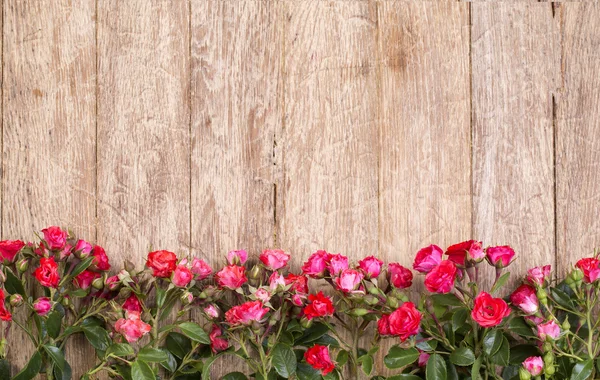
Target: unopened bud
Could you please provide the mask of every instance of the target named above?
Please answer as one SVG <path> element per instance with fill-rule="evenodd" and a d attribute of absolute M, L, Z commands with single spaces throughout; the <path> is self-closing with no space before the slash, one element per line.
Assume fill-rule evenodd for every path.
<path fill-rule="evenodd" d="M 390 308 L 394 309 L 394 310 L 398 308 L 399 304 L 398 299 L 394 298 L 396 297 L 389 296 L 387 299 L 386 303 Z"/>
<path fill-rule="evenodd" d="M 188 305 L 192 303 L 194 298 L 192 293 L 188 291 L 185 291 L 181 297 L 181 300 L 183 304 Z"/>
<path fill-rule="evenodd" d="M 524 368 L 522 367 L 520 368 L 519 369 L 519 379 L 522 380 L 530 380 L 531 378 L 531 373 Z"/>
<path fill-rule="evenodd" d="M 4 359 L 6 355 L 6 350 L 7 342 L 5 338 L 2 338 L 2 340 L 0 340 L 0 358 Z"/>
<path fill-rule="evenodd" d="M 6 276 L 2 270 L 0 268 L 0 283 L 4 283 L 6 280 Z"/>
<path fill-rule="evenodd" d="M 568 318 L 565 318 L 564 322 L 562 324 L 562 328 L 567 331 L 569 331 L 571 326 L 568 320 Z"/>
<path fill-rule="evenodd" d="M 131 260 L 126 260 L 124 263 L 124 268 L 127 272 L 131 272 L 130 273 L 135 271 L 135 264 L 130 261 Z"/>
<path fill-rule="evenodd" d="M 308 318 L 303 317 L 300 322 L 301 326 L 306 329 L 310 328 L 311 327 L 313 323 L 312 319 L 310 320 L 306 319 Z"/>
<path fill-rule="evenodd" d="M 21 258 L 23 259 L 18 260 L 16 264 L 16 266 L 17 270 L 21 273 L 23 273 L 28 270 L 29 264 L 29 260 L 25 258 Z"/>
<path fill-rule="evenodd" d="M 250 271 L 247 278 L 256 280 L 261 278 L 263 273 L 263 269 L 259 266 L 257 265 L 255 265 Z"/>
<path fill-rule="evenodd" d="M 555 374 L 555 369 L 554 365 L 547 365 L 549 366 L 545 366 L 544 371 L 546 376 L 551 376 Z"/>
<path fill-rule="evenodd" d="M 551 343 L 547 341 L 543 343 L 542 348 L 543 352 L 550 352 L 552 349 L 552 343 Z M 551 339 L 549 338 L 547 337 L 547 339 Z"/>
<path fill-rule="evenodd" d="M 65 297 L 61 300 L 61 304 L 66 307 L 70 307 L 69 306 L 71 303 L 70 298 L 66 297 Z"/>
<path fill-rule="evenodd" d="M 95 289 L 100 290 L 104 288 L 104 278 L 102 277 L 101 277 L 94 279 L 92 282 L 92 287 Z"/>
<path fill-rule="evenodd" d="M 368 295 L 364 297 L 365 304 L 366 303 L 371 306 L 376 305 L 379 303 L 379 299 L 377 297 L 370 295 Z"/>
<path fill-rule="evenodd" d="M 548 304 L 547 297 L 547 293 L 542 287 L 538 287 L 536 294 L 539 301 L 541 305 L 547 306 Z"/>
<path fill-rule="evenodd" d="M 553 353 L 551 352 L 553 351 L 549 351 L 544 355 L 543 359 L 545 366 L 552 366 L 553 363 L 555 358 Z"/>
<path fill-rule="evenodd" d="M 369 310 L 362 308 L 354 308 L 356 309 L 352 309 L 346 313 L 353 316 L 361 317 L 369 313 Z"/>
<path fill-rule="evenodd" d="M 18 307 L 22 305 L 23 303 L 23 297 L 19 294 L 14 294 L 10 297 L 10 301 L 11 306 L 16 307 Z"/>

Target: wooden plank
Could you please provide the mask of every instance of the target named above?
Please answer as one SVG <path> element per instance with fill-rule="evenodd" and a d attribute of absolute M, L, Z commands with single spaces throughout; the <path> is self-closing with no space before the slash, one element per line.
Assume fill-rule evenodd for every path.
<path fill-rule="evenodd" d="M 274 144 L 276 130 L 281 120 L 280 102 L 278 98 L 281 42 L 280 8 L 277 2 L 231 2 L 196 0 L 192 4 L 192 188 L 192 245 L 194 254 L 205 259 L 215 268 L 223 265 L 226 251 L 233 249 L 246 249 L 253 261 L 262 250 L 274 246 L 274 221 L 275 149 Z M 217 378 L 236 369 L 241 371 L 243 364 L 238 359 L 232 367 L 231 358 L 218 361 L 213 367 L 213 377 Z"/>
<path fill-rule="evenodd" d="M 598 186 L 600 173 L 600 79 L 598 75 L 600 68 L 600 58 L 598 54 L 600 43 L 600 37 L 598 30 L 600 23 L 600 7 L 596 4 L 585 4 L 561 4 L 556 16 L 561 20 L 562 32 L 562 43 L 561 92 L 557 102 L 556 138 L 557 184 L 557 253 L 559 272 L 566 273 L 579 258 L 592 256 L 596 248 L 600 247 L 600 226 L 599 213 L 600 187 Z"/>
<path fill-rule="evenodd" d="M 125 1 L 112 0 L 99 2 L 98 10 L 98 239 L 108 253 L 119 256 L 120 260 L 129 259 L 139 267 L 143 267 L 147 253 L 152 248 L 173 250 L 180 255 L 189 253 L 190 235 L 190 203 L 189 68 L 189 3 L 181 1 Z"/>
<path fill-rule="evenodd" d="M 511 245 L 517 253 L 518 260 L 510 267 L 514 282 L 531 267 L 546 264 L 555 266 L 554 223 L 554 173 L 552 95 L 555 85 L 558 27 L 553 17 L 551 4 L 472 4 L 473 137 L 473 204 L 474 236 L 488 245 Z"/>
<path fill-rule="evenodd" d="M 82 0 L 77 2 L 52 0 L 31 2 L 8 0 L 4 4 L 3 141 L 3 176 L 2 239 L 35 239 L 34 232 L 53 224 L 71 228 L 83 238 L 93 240 L 95 236 L 95 78 L 95 8 L 93 0 Z M 31 343 L 15 326 L 11 330 L 8 348 L 14 374 L 26 364 L 34 349 Z M 75 338 L 67 351 L 67 358 L 73 369 L 73 375 L 78 378 L 83 370 L 94 364 L 94 351 Z M 25 318 L 18 312 L 14 318 Z"/>

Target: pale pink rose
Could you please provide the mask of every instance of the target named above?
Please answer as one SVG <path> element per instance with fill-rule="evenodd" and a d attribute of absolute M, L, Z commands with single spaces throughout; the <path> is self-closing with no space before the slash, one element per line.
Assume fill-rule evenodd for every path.
<path fill-rule="evenodd" d="M 254 294 L 254 295 L 256 298 L 264 303 L 266 303 L 270 300 L 271 296 L 267 290 L 263 288 L 258 288 Z"/>
<path fill-rule="evenodd" d="M 135 342 L 145 335 L 151 330 L 151 326 L 147 324 L 140 319 L 140 313 L 136 312 L 126 312 L 126 318 L 122 318 L 116 321 L 115 326 L 115 331 L 125 337 L 126 340 L 130 343 Z"/>
<path fill-rule="evenodd" d="M 384 262 L 380 260 L 373 256 L 368 256 L 359 262 L 359 268 L 364 272 L 366 279 L 374 278 L 378 277 L 381 271 Z"/>
<path fill-rule="evenodd" d="M 245 274 L 245 267 L 233 265 L 229 265 L 224 267 L 221 271 L 217 272 L 215 276 L 217 282 L 221 287 L 225 287 L 233 290 L 238 288 L 248 281 Z"/>
<path fill-rule="evenodd" d="M 547 278 L 551 271 L 551 265 L 544 265 L 546 266 L 535 267 L 528 270 L 527 280 L 531 283 L 535 285 L 543 286 Z"/>
<path fill-rule="evenodd" d="M 284 289 L 286 285 L 285 277 L 277 272 L 273 272 L 269 278 L 269 286 L 272 291 L 276 291 L 278 289 Z"/>
<path fill-rule="evenodd" d="M 307 275 L 313 278 L 323 278 L 330 260 L 331 255 L 323 250 L 319 250 L 312 254 L 302 267 L 303 274 Z"/>
<path fill-rule="evenodd" d="M 195 276 L 195 280 L 198 281 L 202 280 L 208 277 L 212 272 L 212 268 L 203 260 L 196 258 L 195 257 L 192 261 L 192 266 L 191 271 Z"/>
<path fill-rule="evenodd" d="M 362 272 L 352 269 L 347 269 L 342 271 L 339 276 L 335 279 L 335 283 L 337 288 L 345 292 L 350 292 L 354 291 L 358 289 L 364 276 Z"/>
<path fill-rule="evenodd" d="M 337 276 L 341 272 L 348 269 L 349 263 L 348 257 L 340 254 L 331 254 L 328 267 L 329 272 L 332 277 Z"/>
<path fill-rule="evenodd" d="M 443 251 L 439 246 L 435 245 L 428 245 L 430 246 L 420 249 L 417 253 L 413 265 L 413 269 L 419 272 L 424 273 L 428 273 L 442 261 L 442 257 Z"/>
<path fill-rule="evenodd" d="M 509 246 L 496 246 L 494 247 L 488 247 L 486 250 L 486 257 L 490 265 L 501 268 L 506 267 L 512 262 L 515 255 L 515 251 Z"/>
<path fill-rule="evenodd" d="M 277 270 L 286 266 L 290 258 L 290 255 L 279 249 L 272 249 L 268 250 L 264 250 L 261 254 L 259 258 L 264 265 L 268 268 L 272 270 Z"/>
<path fill-rule="evenodd" d="M 520 286 L 511 294 L 510 299 L 512 304 L 520 309 L 526 314 L 535 314 L 539 309 L 539 302 L 537 297 L 535 288 L 526 284 Z"/>
<path fill-rule="evenodd" d="M 231 265 L 243 265 L 247 260 L 248 255 L 246 251 L 244 250 L 233 250 L 228 252 L 227 257 L 227 262 Z"/>
<path fill-rule="evenodd" d="M 211 304 L 204 308 L 204 312 L 211 318 L 215 319 L 219 317 L 220 313 L 218 308 L 215 305 Z"/>
<path fill-rule="evenodd" d="M 538 337 L 544 342 L 548 337 L 555 341 L 560 336 L 561 330 L 559 325 L 554 322 L 554 320 L 547 321 L 549 322 L 539 324 L 537 327 L 538 331 Z"/>
<path fill-rule="evenodd" d="M 191 281 L 193 277 L 191 270 L 184 265 L 180 265 L 177 266 L 172 275 L 172 279 L 171 280 L 174 285 L 178 287 L 186 287 Z"/>
<path fill-rule="evenodd" d="M 537 356 L 533 356 L 528 358 L 523 362 L 523 367 L 533 376 L 538 376 L 542 373 L 544 365 L 543 359 L 541 357 Z"/>
<path fill-rule="evenodd" d="M 41 297 L 35 300 L 33 304 L 33 308 L 36 313 L 41 316 L 43 316 L 47 315 L 52 308 L 52 303 L 49 297 Z"/>

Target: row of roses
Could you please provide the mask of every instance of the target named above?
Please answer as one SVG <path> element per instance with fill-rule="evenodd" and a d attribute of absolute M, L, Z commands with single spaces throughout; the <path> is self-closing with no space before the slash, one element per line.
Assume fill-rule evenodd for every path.
<path fill-rule="evenodd" d="M 515 259 L 515 251 L 510 246 L 483 247 L 481 242 L 472 240 L 450 246 L 445 251 L 434 244 L 417 251 L 412 269 L 424 275 L 425 292 L 416 304 L 410 301 L 407 291 L 413 283 L 413 271 L 397 263 L 386 263 L 371 255 L 352 266 L 347 256 L 318 251 L 311 255 L 297 274 L 289 271 L 290 254 L 278 249 L 264 250 L 252 265 L 245 250 L 228 251 L 225 265 L 216 272 L 201 258 L 178 258 L 175 253 L 164 250 L 150 252 L 141 272 L 128 262 L 117 274 L 110 275 L 111 266 L 105 251 L 55 226 L 44 229 L 38 244 L 15 241 L 0 241 L 4 292 L 1 288 L 0 319 L 8 323 L 0 345 L 0 378 L 9 378 L 10 366 L 6 359 L 6 339 L 13 323 L 24 330 L 36 349 L 27 366 L 14 376 L 18 379 L 31 379 L 42 371 L 48 378 L 69 379 L 73 373 L 63 354 L 71 336 L 82 333 L 97 352 L 97 363 L 82 376 L 91 379 L 101 372 L 123 379 L 188 378 L 210 378 L 212 364 L 224 355 L 237 356 L 247 367 L 248 374 L 257 379 L 288 378 L 306 379 L 372 376 L 384 380 L 384 375 L 373 375 L 374 365 L 383 338 L 395 343 L 384 356 L 385 366 L 395 374 L 387 379 L 506 378 L 528 379 L 532 377 L 585 379 L 594 376 L 600 347 L 597 343 L 600 321 L 594 311 L 599 299 L 600 263 L 596 257 L 581 259 L 563 281 L 550 281 L 551 268 L 547 265 L 530 269 L 520 286 L 506 298 L 494 296 L 508 280 L 506 269 Z M 487 291 L 480 290 L 480 266 L 484 262 L 496 268 L 495 282 Z M 329 287 L 326 291 L 310 292 L 308 279 Z M 35 298 L 25 290 L 38 284 L 45 294 Z M 244 379 L 248 375 L 239 370 L 226 375 L 225 379 Z M 24 313 L 14 314 L 25 304 Z"/>

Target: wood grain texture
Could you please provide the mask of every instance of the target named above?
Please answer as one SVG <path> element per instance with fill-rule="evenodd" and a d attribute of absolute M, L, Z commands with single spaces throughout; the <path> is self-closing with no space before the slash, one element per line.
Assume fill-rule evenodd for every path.
<path fill-rule="evenodd" d="M 95 41 L 94 0 L 26 2 L 9 0 L 4 2 L 3 141 L 3 177 L 2 238 L 34 240 L 34 232 L 50 225 L 69 227 L 82 238 L 93 240 L 95 233 Z M 26 364 L 34 350 L 31 342 L 13 325 L 9 341 L 9 354 L 14 374 Z M 81 348 L 81 340 L 75 342 L 67 351 L 67 357 L 77 377 L 94 363 L 93 349 Z M 25 318 L 19 312 L 14 318 Z"/>
<path fill-rule="evenodd" d="M 600 188 L 598 184 L 600 180 L 600 81 L 598 74 L 600 67 L 600 35 L 598 31 L 600 20 L 600 7 L 596 4 L 562 4 L 556 16 L 561 20 L 562 32 L 561 92 L 557 102 L 556 139 L 557 183 L 557 252 L 559 271 L 564 274 L 580 258 L 593 256 L 594 249 L 600 248 L 600 225 L 599 212 Z"/>
<path fill-rule="evenodd" d="M 517 260 L 511 267 L 513 283 L 531 267 L 546 264 L 554 264 L 554 171 L 552 93 L 556 87 L 558 27 L 553 17 L 551 4 L 498 4 L 492 5 L 472 4 L 473 138 L 473 196 L 474 236 L 488 245 L 511 245 L 517 253 Z"/>
<path fill-rule="evenodd" d="M 151 248 L 172 250 L 180 255 L 189 253 L 190 231 L 190 202 L 189 69 L 189 3 L 182 1 L 111 1 L 99 1 L 98 8 L 98 234 L 98 239 L 110 256 L 117 257 L 115 264 L 119 265 L 128 258 L 137 266 L 143 267 L 147 253 Z"/>

